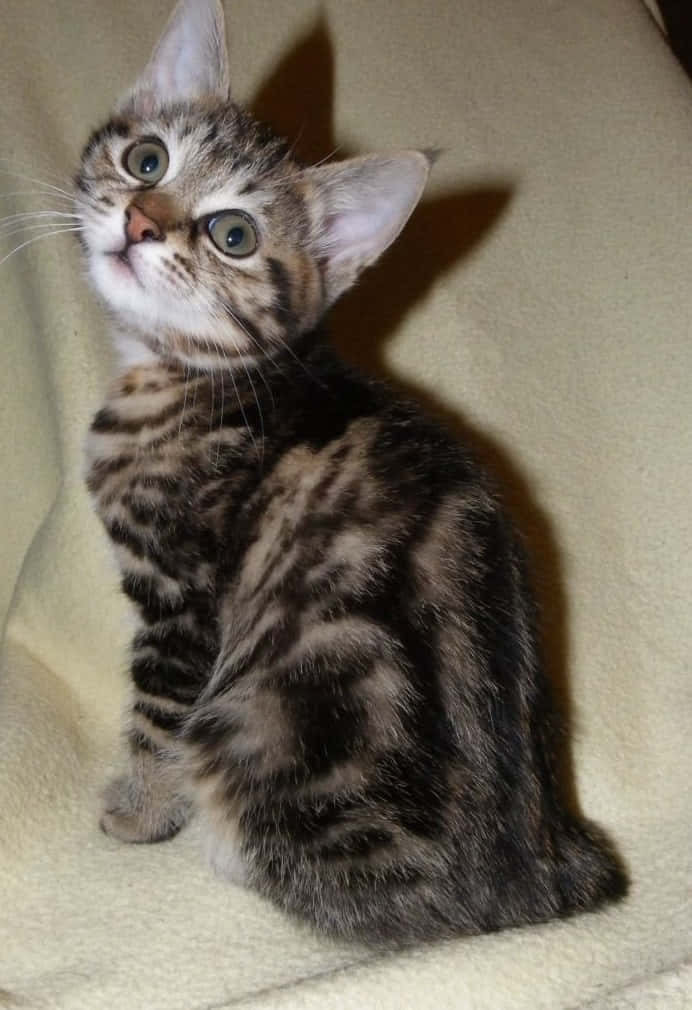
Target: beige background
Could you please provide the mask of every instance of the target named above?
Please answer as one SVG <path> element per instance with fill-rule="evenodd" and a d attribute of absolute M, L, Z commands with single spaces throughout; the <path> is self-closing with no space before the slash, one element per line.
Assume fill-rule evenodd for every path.
<path fill-rule="evenodd" d="M 542 928 L 471 940 L 384 960 L 314 938 L 253 895 L 215 881 L 201 859 L 195 828 L 165 846 L 129 849 L 103 837 L 96 828 L 99 788 L 115 750 L 125 683 L 126 615 L 103 538 L 81 483 L 81 440 L 109 373 L 107 326 L 81 279 L 78 249 L 66 236 L 34 243 L 0 266 L 1 612 L 7 611 L 0 701 L 0 1007 L 190 1010 L 225 1007 L 378 1008 L 680 1008 L 692 1006 L 691 810 L 690 525 L 692 264 L 690 87 L 639 0 L 395 0 L 235 0 L 227 4 L 235 94 L 295 136 L 305 157 L 411 145 L 444 147 L 426 199 L 396 247 L 334 314 L 335 339 L 348 355 L 411 388 L 473 436 L 506 484 L 509 502 L 529 539 L 543 599 L 550 666 L 572 722 L 574 780 L 583 808 L 610 830 L 630 868 L 633 889 L 625 904 L 604 913 Z M 0 31 L 0 170 L 3 214 L 56 203 L 36 197 L 4 195 L 68 176 L 84 140 L 139 69 L 166 17 L 165 1 L 5 0 Z"/>

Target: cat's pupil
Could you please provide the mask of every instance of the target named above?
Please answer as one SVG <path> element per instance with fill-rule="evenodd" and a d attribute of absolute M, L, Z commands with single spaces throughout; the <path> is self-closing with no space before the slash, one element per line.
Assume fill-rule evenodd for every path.
<path fill-rule="evenodd" d="M 159 164 L 159 157 L 155 154 L 148 154 L 140 161 L 140 171 L 144 174 L 149 175 L 157 171 Z"/>
<path fill-rule="evenodd" d="M 226 243 L 229 248 L 232 248 L 242 243 L 245 236 L 245 229 L 241 226 L 235 226 L 230 229 L 227 236 Z"/>

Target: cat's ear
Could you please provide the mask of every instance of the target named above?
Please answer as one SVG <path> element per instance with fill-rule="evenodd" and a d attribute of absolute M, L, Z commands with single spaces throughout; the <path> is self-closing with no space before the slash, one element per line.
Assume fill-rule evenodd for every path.
<path fill-rule="evenodd" d="M 223 8 L 218 0 L 179 0 L 147 65 L 135 84 L 120 104 L 120 111 L 149 116 L 165 104 L 213 96 L 228 99 L 230 92 Z"/>
<path fill-rule="evenodd" d="M 435 155 L 413 150 L 386 155 L 371 155 L 306 169 L 303 173 L 309 181 L 317 208 L 315 252 L 325 262 L 325 278 L 327 301 L 331 303 L 356 280 L 359 273 L 377 259 L 399 234 L 420 199 Z"/>

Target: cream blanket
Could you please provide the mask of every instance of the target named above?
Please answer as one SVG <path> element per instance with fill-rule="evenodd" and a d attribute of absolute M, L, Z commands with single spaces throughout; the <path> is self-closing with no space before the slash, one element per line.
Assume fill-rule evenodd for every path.
<path fill-rule="evenodd" d="M 507 486 L 508 498 L 530 542 L 545 606 L 547 650 L 571 712 L 575 780 L 582 807 L 613 834 L 631 870 L 632 892 L 622 906 L 579 919 L 382 958 L 316 938 L 252 894 L 216 881 L 203 862 L 194 826 L 166 845 L 128 848 L 100 835 L 97 826 L 100 787 L 117 750 L 119 712 L 125 695 L 127 628 L 109 551 L 81 483 L 81 442 L 110 368 L 105 320 L 81 281 L 78 249 L 69 236 L 34 242 L 0 267 L 2 501 L 0 612 L 6 615 L 0 689 L 0 1007 L 177 1010 L 224 1008 L 470 1008 L 474 1010 L 681 1009 L 692 1006 L 690 564 L 692 241 L 689 215 L 692 150 L 690 87 L 640 0 L 308 0 L 227 0 L 235 91 L 288 132 L 301 131 L 306 156 L 413 145 L 444 147 L 426 202 L 387 258 L 340 307 L 333 322 L 339 343 L 351 356 L 413 388 L 471 428 Z M 0 28 L 0 201 L 7 214 L 38 206 L 64 209 L 49 197 L 6 196 L 67 175 L 87 134 L 140 67 L 167 15 L 167 0 L 3 0 Z"/>

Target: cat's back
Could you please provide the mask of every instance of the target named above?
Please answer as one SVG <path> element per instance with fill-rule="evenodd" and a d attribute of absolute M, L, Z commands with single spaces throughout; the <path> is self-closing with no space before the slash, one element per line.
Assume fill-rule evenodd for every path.
<path fill-rule="evenodd" d="M 424 766 L 432 748 L 453 780 L 460 767 L 483 762 L 484 741 L 468 739 L 489 692 L 486 667 L 496 643 L 484 628 L 485 614 L 500 607 L 505 617 L 502 648 L 512 679 L 526 678 L 527 657 L 512 645 L 526 605 L 520 573 L 514 586 L 514 565 L 520 565 L 513 533 L 474 458 L 441 427 L 384 385 L 361 376 L 325 352 L 309 360 L 315 390 L 289 406 L 263 476 L 237 510 L 228 510 L 217 583 L 222 641 L 219 659 L 205 694 L 221 721 L 218 735 L 208 730 L 216 715 L 203 714 L 194 735 L 204 748 L 219 739 L 234 752 L 219 764 L 232 768 L 257 766 L 250 776 L 284 775 L 297 780 L 314 775 L 350 754 L 365 777 L 373 755 L 407 750 L 406 767 Z M 243 734 L 228 733 L 229 724 L 254 726 L 251 755 Z M 413 795 L 428 788 L 407 775 L 404 790 Z M 219 711 L 213 699 L 225 698 Z"/>
<path fill-rule="evenodd" d="M 235 605 L 251 602 L 260 611 L 264 603 L 284 593 L 294 601 L 323 600 L 338 591 L 343 600 L 370 600 L 382 594 L 391 597 L 402 584 L 417 597 L 438 596 L 443 583 L 450 588 L 450 603 L 457 593 L 450 583 L 462 554 L 471 565 L 479 547 L 478 534 L 486 538 L 492 525 L 506 526 L 496 496 L 474 456 L 443 427 L 384 383 L 365 377 L 336 358 L 327 348 L 321 348 L 308 360 L 309 380 L 300 391 L 289 380 L 278 393 L 279 408 L 262 477 L 237 513 L 230 514 L 226 541 L 231 547 L 226 562 Z"/>

